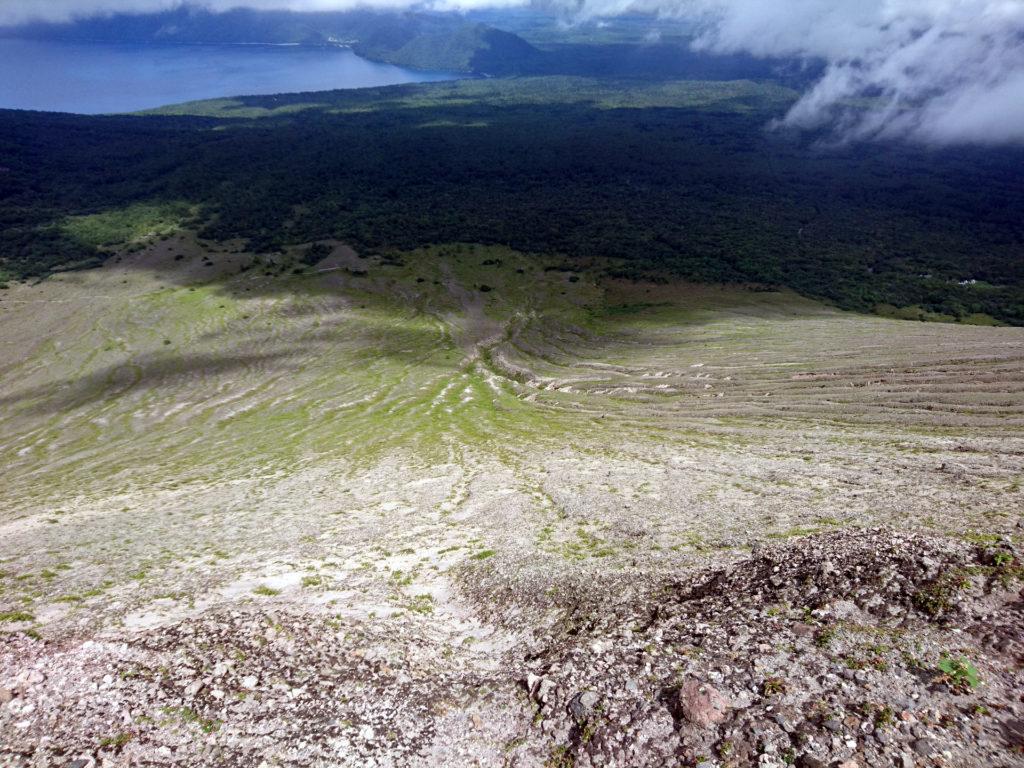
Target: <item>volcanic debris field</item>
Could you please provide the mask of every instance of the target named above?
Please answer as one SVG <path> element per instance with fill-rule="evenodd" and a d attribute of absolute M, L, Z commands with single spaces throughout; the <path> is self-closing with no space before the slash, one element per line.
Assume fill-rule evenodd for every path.
<path fill-rule="evenodd" d="M 0 760 L 3 766 L 746 766 L 1024 766 L 1024 490 L 1024 329 L 909 322 L 845 313 L 790 294 L 751 288 L 632 283 L 503 248 L 453 244 L 370 257 L 333 242 L 262 257 L 177 233 L 92 269 L 0 290 Z"/>

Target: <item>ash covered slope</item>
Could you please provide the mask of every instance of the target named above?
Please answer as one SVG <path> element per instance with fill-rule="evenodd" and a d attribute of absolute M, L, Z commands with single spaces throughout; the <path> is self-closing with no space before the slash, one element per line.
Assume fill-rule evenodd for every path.
<path fill-rule="evenodd" d="M 490 565 L 469 566 L 461 577 L 471 604 L 506 630 L 502 646 L 455 644 L 425 617 L 412 617 L 384 632 L 367 623 L 283 606 L 273 609 L 227 608 L 141 632 L 114 630 L 99 641 L 50 643 L 15 635 L 0 637 L 0 678 L 5 681 L 0 727 L 8 736 L 0 753 L 12 765 L 48 765 L 72 757 L 86 764 L 247 765 L 261 760 L 286 765 L 733 766 L 1024 766 L 1024 703 L 1020 701 L 1024 647 L 1021 552 L 1008 537 L 985 547 L 875 529 L 822 535 L 766 548 L 727 567 L 679 574 L 678 580 L 598 572 L 585 584 L 554 583 L 543 593 L 507 589 L 523 575 Z"/>
<path fill-rule="evenodd" d="M 255 255 L 236 242 L 214 248 L 182 232 L 119 251 L 102 267 L 14 285 L 0 295 L 0 454 L 0 561 L 0 764 L 285 765 L 594 765 L 729 764 L 856 761 L 861 764 L 1019 765 L 1020 497 L 1024 466 L 1024 330 L 900 322 L 840 312 L 787 293 L 621 281 L 501 247 L 458 244 L 371 257 L 332 242 Z M 888 525 L 929 531 L 925 537 L 864 530 Z"/>
<path fill-rule="evenodd" d="M 555 598 L 561 609 L 557 622 L 537 640 L 539 649 L 528 657 L 525 684 L 537 714 L 521 748 L 524 754 L 557 754 L 565 765 L 766 765 L 771 766 L 1024 765 L 1024 716 L 1022 662 L 1024 658 L 1024 569 L 1020 550 L 1009 535 L 983 546 L 874 529 L 813 536 L 791 544 L 756 547 L 752 556 L 725 568 L 680 574 L 679 581 L 660 581 L 621 600 L 611 597 L 597 610 L 591 601 L 603 592 L 582 587 Z M 508 590 L 508 575 L 495 570 L 470 590 L 502 597 L 506 604 L 534 603 L 529 591 Z"/>

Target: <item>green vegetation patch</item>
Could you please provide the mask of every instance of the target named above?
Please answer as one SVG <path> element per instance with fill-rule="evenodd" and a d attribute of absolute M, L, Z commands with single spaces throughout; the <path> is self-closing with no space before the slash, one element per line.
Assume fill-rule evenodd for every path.
<path fill-rule="evenodd" d="M 252 106 L 239 99 L 225 98 L 219 99 L 188 102 L 152 110 L 147 110 L 138 114 L 145 115 L 195 116 L 209 117 L 254 119 L 292 115 L 308 110 L 327 107 L 326 103 L 314 102 L 286 103 L 276 107 L 271 104 L 264 106 Z"/>
<path fill-rule="evenodd" d="M 134 734 L 127 732 L 123 732 L 113 736 L 102 738 L 99 745 L 101 749 L 106 749 L 110 748 L 115 749 L 119 749 L 123 747 L 134 738 Z"/>
<path fill-rule="evenodd" d="M 31 614 L 23 611 L 8 611 L 6 612 L 0 612 L 0 622 L 18 623 L 23 622 L 34 621 L 35 617 Z"/>
<path fill-rule="evenodd" d="M 940 618 L 952 610 L 958 597 L 971 585 L 965 573 L 958 572 L 944 574 L 931 583 L 923 587 L 912 595 L 912 601 L 917 609 L 934 618 Z"/>
<path fill-rule="evenodd" d="M 182 227 L 184 222 L 193 212 L 192 208 L 183 202 L 170 203 L 139 203 L 95 214 L 67 217 L 60 225 L 61 231 L 79 244 L 100 249 L 110 249 L 125 245 L 138 244 L 178 232 Z"/>
<path fill-rule="evenodd" d="M 980 676 L 978 670 L 971 661 L 963 657 L 956 658 L 946 655 L 939 661 L 938 668 L 941 674 L 941 679 L 949 685 L 954 691 L 966 692 L 975 688 L 980 684 Z"/>

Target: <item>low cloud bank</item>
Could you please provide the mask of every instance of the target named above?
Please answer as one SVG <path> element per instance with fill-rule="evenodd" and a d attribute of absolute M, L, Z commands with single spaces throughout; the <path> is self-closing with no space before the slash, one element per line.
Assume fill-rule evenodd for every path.
<path fill-rule="evenodd" d="M 833 127 L 843 138 L 909 138 L 930 143 L 1024 143 L 1024 3 L 1020 0 L 799 0 L 772 4 L 751 0 L 712 0 L 700 4 L 716 19 L 697 43 L 710 50 L 818 58 L 828 62 L 825 74 L 792 109 L 783 122 L 801 128 Z"/>
<path fill-rule="evenodd" d="M 406 0 L 203 0 L 191 4 L 219 11 L 240 7 L 304 11 L 345 10 L 357 7 L 395 8 L 412 7 L 458 10 L 529 5 L 551 9 L 580 20 L 640 12 L 695 19 L 703 30 L 694 45 L 709 51 L 824 60 L 827 71 L 781 122 L 800 129 L 831 129 L 837 138 L 850 140 L 902 138 L 929 143 L 1024 144 L 1024 0 L 692 0 L 432 0 L 416 3 Z M 175 0 L 0 0 L 0 26 L 33 20 L 62 21 L 99 13 L 160 11 L 182 5 Z"/>

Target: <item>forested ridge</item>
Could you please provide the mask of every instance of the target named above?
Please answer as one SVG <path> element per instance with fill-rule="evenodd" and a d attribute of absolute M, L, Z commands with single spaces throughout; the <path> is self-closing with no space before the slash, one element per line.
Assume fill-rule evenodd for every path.
<path fill-rule="evenodd" d="M 335 237 L 366 251 L 403 250 L 438 242 L 501 243 L 523 251 L 562 255 L 570 263 L 600 262 L 615 275 L 786 286 L 849 308 L 944 319 L 976 319 L 979 314 L 1024 325 L 1024 153 L 1019 149 L 933 149 L 903 145 L 827 145 L 826 137 L 765 130 L 794 98 L 793 92 L 767 82 L 661 82 L 551 77 L 476 81 L 228 100 L 184 106 L 160 115 L 100 117 L 0 112 L 0 226 L 3 269 L 13 278 L 31 277 L 103 258 L 103 237 L 84 236 L 79 217 L 121 211 L 121 221 L 146 210 L 132 234 L 146 235 L 146 216 L 168 217 L 210 239 L 242 238 L 256 251 L 273 251 L 285 245 Z"/>

